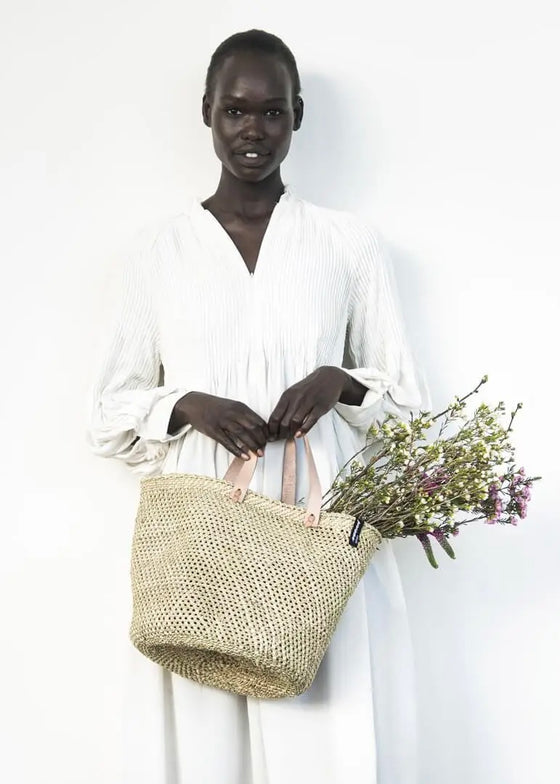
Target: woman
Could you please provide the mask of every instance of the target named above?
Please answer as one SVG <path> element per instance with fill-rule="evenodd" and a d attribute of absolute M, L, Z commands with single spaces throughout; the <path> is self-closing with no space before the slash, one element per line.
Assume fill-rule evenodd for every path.
<path fill-rule="evenodd" d="M 308 434 L 324 491 L 344 464 L 364 443 L 367 428 L 390 410 L 405 418 L 423 402 L 380 236 L 350 214 L 310 204 L 284 185 L 279 168 L 304 117 L 299 78 L 294 56 L 279 38 L 256 29 L 230 37 L 216 50 L 209 66 L 202 111 L 223 170 L 215 193 L 203 202 L 193 199 L 187 210 L 169 219 L 133 253 L 125 267 L 123 297 L 112 337 L 95 387 L 89 439 L 95 453 L 120 459 L 143 475 L 178 471 L 223 477 L 234 454 L 247 457 L 251 450 L 260 456 L 250 488 L 280 499 L 283 449 L 286 437 Z M 299 697 L 276 701 L 258 700 L 203 686 L 165 670 L 131 647 L 127 696 L 125 782 L 132 784 L 297 784 L 412 784 L 416 781 L 413 668 L 402 589 L 390 542 L 384 542 L 346 608 L 311 689 Z M 298 439 L 297 498 L 305 496 L 306 480 L 302 441 Z"/>

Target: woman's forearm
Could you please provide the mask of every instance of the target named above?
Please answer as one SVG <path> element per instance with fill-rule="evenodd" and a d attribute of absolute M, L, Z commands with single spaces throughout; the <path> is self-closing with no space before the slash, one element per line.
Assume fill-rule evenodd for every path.
<path fill-rule="evenodd" d="M 339 368 L 335 366 L 324 366 L 329 368 L 329 370 L 335 370 L 342 374 L 343 384 L 338 402 L 350 405 L 360 405 L 362 402 L 367 391 L 367 387 L 362 384 L 355 379 L 342 368 Z"/>
<path fill-rule="evenodd" d="M 347 380 L 340 397 L 339 402 L 350 405 L 360 405 L 362 402 L 367 391 L 367 387 L 348 374 L 346 372 Z"/>
<path fill-rule="evenodd" d="M 189 392 L 178 400 L 175 404 L 170 417 L 167 430 L 168 434 L 172 435 L 174 434 L 185 425 L 189 423 L 188 415 L 186 411 L 185 401 L 188 396 L 192 396 L 194 392 Z"/>

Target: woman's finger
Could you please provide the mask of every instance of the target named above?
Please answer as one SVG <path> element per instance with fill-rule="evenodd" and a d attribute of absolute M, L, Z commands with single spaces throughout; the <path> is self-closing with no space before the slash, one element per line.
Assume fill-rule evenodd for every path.
<path fill-rule="evenodd" d="M 268 425 L 262 418 L 258 417 L 257 419 L 247 423 L 246 428 L 247 432 L 251 435 L 255 444 L 256 448 L 264 450 L 265 447 L 269 438 Z"/>
<path fill-rule="evenodd" d="M 295 433 L 295 437 L 300 437 L 308 433 L 324 413 L 325 413 L 321 407 L 315 406 L 307 416 L 304 420 L 298 431 Z"/>
<path fill-rule="evenodd" d="M 280 398 L 276 406 L 270 416 L 268 422 L 268 436 L 270 440 L 275 440 L 283 437 L 280 433 L 280 424 L 282 419 L 289 404 L 289 399 L 287 395 L 283 394 Z"/>
<path fill-rule="evenodd" d="M 246 407 L 245 410 L 235 417 L 235 421 L 244 426 L 253 429 L 261 427 L 266 430 L 267 426 L 267 422 L 259 415 L 251 409 Z"/>
<path fill-rule="evenodd" d="M 222 428 L 237 445 L 245 451 L 249 450 L 258 453 L 262 450 L 267 440 L 261 441 L 259 435 L 259 428 L 254 426 L 248 427 L 243 427 L 243 424 L 237 422 L 230 425 L 222 425 Z"/>
<path fill-rule="evenodd" d="M 246 460 L 250 458 L 249 451 L 244 446 L 241 441 L 237 442 L 234 437 L 232 437 L 230 433 L 222 428 L 220 428 L 216 434 L 215 439 L 229 451 L 236 456 Z"/>
<path fill-rule="evenodd" d="M 258 414 L 253 409 L 242 403 L 243 409 L 239 415 L 235 417 L 235 428 L 228 428 L 242 437 L 245 432 L 248 434 L 250 439 L 249 444 L 255 451 L 264 449 L 269 438 L 268 423 Z"/>
<path fill-rule="evenodd" d="M 298 395 L 291 403 L 288 407 L 280 423 L 280 438 L 288 438 L 294 436 L 297 431 L 302 427 L 306 418 L 311 412 L 313 408 L 313 404 L 305 399 Z"/>

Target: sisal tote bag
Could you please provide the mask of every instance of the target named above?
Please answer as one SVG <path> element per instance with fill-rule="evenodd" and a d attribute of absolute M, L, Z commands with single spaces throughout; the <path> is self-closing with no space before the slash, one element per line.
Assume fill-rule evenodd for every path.
<path fill-rule="evenodd" d="M 310 445 L 304 435 L 309 489 L 307 507 L 295 506 L 296 448 L 294 439 L 286 440 L 281 501 L 248 489 L 258 458 L 253 452 L 249 461 L 234 457 L 223 479 L 183 473 L 172 473 L 142 479 L 132 544 L 131 575 L 133 605 L 129 636 L 134 646 L 145 656 L 182 677 L 242 695 L 263 698 L 280 698 L 301 695 L 312 683 L 346 603 L 357 586 L 382 538 L 377 529 L 346 514 L 321 511 L 321 489 Z"/>

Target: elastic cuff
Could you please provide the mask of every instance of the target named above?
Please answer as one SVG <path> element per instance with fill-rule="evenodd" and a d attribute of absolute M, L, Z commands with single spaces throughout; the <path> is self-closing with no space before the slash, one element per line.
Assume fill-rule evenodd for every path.
<path fill-rule="evenodd" d="M 363 430 L 368 430 L 374 420 L 382 408 L 382 397 L 377 390 L 368 389 L 360 405 L 354 405 L 339 403 L 335 404 L 335 410 L 351 425 Z"/>
<path fill-rule="evenodd" d="M 169 393 L 161 398 L 152 406 L 150 411 L 137 431 L 142 439 L 150 441 L 157 441 L 163 443 L 175 440 L 183 436 L 192 426 L 187 423 L 175 433 L 171 434 L 167 432 L 170 418 L 174 407 L 177 401 L 183 397 L 190 390 L 180 389 Z"/>

